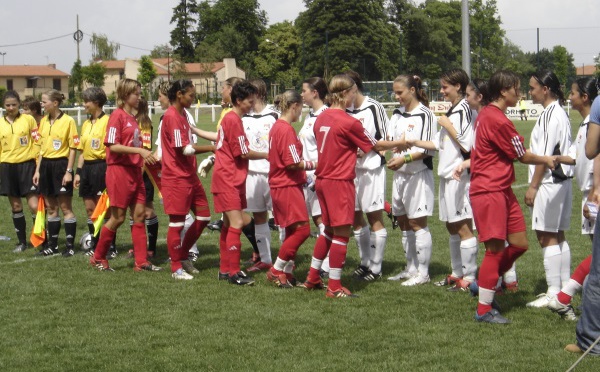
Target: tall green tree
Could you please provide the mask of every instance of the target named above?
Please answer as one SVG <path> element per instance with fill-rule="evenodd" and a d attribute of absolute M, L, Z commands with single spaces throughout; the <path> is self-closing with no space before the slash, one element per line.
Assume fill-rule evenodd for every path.
<path fill-rule="evenodd" d="M 570 86 L 570 83 L 575 80 L 576 72 L 576 68 L 573 63 L 574 59 L 572 54 L 568 52 L 564 46 L 558 45 L 553 47 L 552 53 L 553 55 L 555 67 L 554 72 L 563 86 L 564 87 Z"/>
<path fill-rule="evenodd" d="M 160 45 L 155 45 L 150 53 L 150 58 L 165 58 L 169 57 L 172 53 L 172 47 L 168 44 L 158 44 Z"/>
<path fill-rule="evenodd" d="M 175 24 L 175 28 L 171 32 L 171 39 L 170 43 L 173 47 L 176 54 L 185 62 L 194 62 L 194 45 L 192 35 L 197 23 L 197 4 L 195 0 L 180 0 L 178 5 L 173 8 L 173 13 L 170 24 Z"/>
<path fill-rule="evenodd" d="M 296 25 L 301 39 L 304 46 L 302 58 L 306 59 L 306 71 L 307 75 L 331 76 L 344 70 L 350 68 L 355 70 L 361 74 L 365 80 L 389 80 L 397 74 L 399 55 L 399 31 L 394 25 L 390 24 L 384 7 L 384 0 L 350 0 L 343 2 L 332 0 L 304 0 L 307 10 L 301 13 L 296 20 Z"/>
<path fill-rule="evenodd" d="M 501 27 L 501 21 L 497 11 L 497 4 L 496 0 L 472 0 L 469 2 L 470 16 L 470 20 L 472 63 L 472 75 L 484 78 L 488 78 L 497 70 L 505 65 L 507 62 L 499 52 L 504 46 L 504 40 L 505 32 Z"/>
<path fill-rule="evenodd" d="M 144 92 L 144 96 L 147 98 L 151 97 L 152 93 L 152 87 L 151 85 L 158 75 L 157 71 L 152 60 L 149 56 L 142 56 L 139 62 L 140 66 L 138 70 L 137 80 L 139 81 L 143 88 Z"/>
<path fill-rule="evenodd" d="M 255 53 L 266 29 L 267 19 L 266 13 L 261 9 L 258 0 L 221 0 L 209 1 L 205 0 L 198 4 L 197 8 L 198 20 L 198 26 L 194 34 L 194 38 L 197 50 L 210 52 L 214 58 L 219 59 L 227 57 L 235 58 L 242 68 L 248 70 L 252 68 Z"/>
<path fill-rule="evenodd" d="M 272 24 L 265 33 L 265 37 L 259 45 L 257 55 L 254 61 L 255 71 L 257 75 L 264 79 L 281 84 L 285 87 L 290 87 L 298 85 L 302 77 L 300 74 L 300 56 L 301 42 L 296 29 L 290 21 Z"/>
<path fill-rule="evenodd" d="M 72 97 L 74 96 L 78 97 L 80 95 L 83 88 L 83 82 L 84 82 L 82 70 L 82 63 L 78 58 L 74 63 L 70 73 L 69 82 L 69 90 L 73 93 Z"/>
<path fill-rule="evenodd" d="M 109 60 L 114 60 L 117 58 L 117 54 L 120 48 L 120 44 L 109 41 L 107 36 L 103 34 L 99 34 L 93 33 L 91 38 L 90 43 L 92 47 L 92 61 Z"/>
<path fill-rule="evenodd" d="M 82 76 L 82 80 L 86 83 L 92 86 L 99 87 L 103 87 L 105 79 L 106 69 L 101 63 L 91 63 L 90 65 L 82 67 L 81 72 Z"/>

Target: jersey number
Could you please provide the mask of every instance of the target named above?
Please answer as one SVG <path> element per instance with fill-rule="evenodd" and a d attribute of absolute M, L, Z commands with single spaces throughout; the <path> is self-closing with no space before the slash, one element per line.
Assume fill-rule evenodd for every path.
<path fill-rule="evenodd" d="M 321 146 L 320 150 L 319 151 L 321 154 L 323 151 L 323 150 L 330 127 L 329 127 L 324 126 L 320 128 L 320 132 L 325 132 Z"/>

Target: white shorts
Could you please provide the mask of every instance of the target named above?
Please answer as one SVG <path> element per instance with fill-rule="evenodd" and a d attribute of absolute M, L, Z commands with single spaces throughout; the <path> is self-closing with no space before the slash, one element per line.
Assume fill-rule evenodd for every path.
<path fill-rule="evenodd" d="M 432 216 L 434 204 L 434 179 L 432 170 L 427 169 L 415 174 L 411 174 L 399 172 L 394 172 L 392 196 L 392 211 L 394 216 L 401 216 L 405 215 L 410 219 L 414 219 L 426 216 Z"/>
<path fill-rule="evenodd" d="M 543 183 L 538 189 L 532 210 L 532 226 L 533 230 L 551 232 L 565 231 L 569 230 L 572 204 L 572 184 L 571 179 L 557 184 Z"/>
<path fill-rule="evenodd" d="M 368 213 L 384 209 L 384 201 L 386 179 L 385 168 L 382 166 L 374 170 L 360 169 L 356 169 L 355 187 L 356 191 L 355 206 L 355 211 L 361 211 L 365 213 Z"/>
<path fill-rule="evenodd" d="M 307 209 L 309 216 L 313 217 L 321 215 L 321 209 L 316 192 L 305 187 L 303 189 Z"/>
<path fill-rule="evenodd" d="M 469 186 L 469 176 L 464 174 L 460 182 L 453 179 L 448 179 L 440 178 L 439 183 L 439 217 L 441 221 L 452 223 L 473 218 L 471 207 L 468 195 Z"/>
<path fill-rule="evenodd" d="M 246 181 L 246 193 L 247 207 L 244 211 L 251 212 L 264 212 L 268 210 L 272 210 L 272 202 L 270 194 L 270 188 L 268 182 L 268 178 L 266 174 L 249 171 Z"/>
<path fill-rule="evenodd" d="M 583 208 L 586 203 L 587 203 L 587 199 L 590 191 L 589 190 L 587 191 L 583 191 L 581 208 L 582 214 L 582 228 L 581 233 L 584 235 L 590 235 L 594 234 L 594 231 L 596 220 L 590 220 L 586 219 L 583 215 Z"/>

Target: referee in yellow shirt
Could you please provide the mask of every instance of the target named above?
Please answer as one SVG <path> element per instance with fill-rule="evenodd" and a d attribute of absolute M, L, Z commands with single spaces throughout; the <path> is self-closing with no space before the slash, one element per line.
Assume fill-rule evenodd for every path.
<path fill-rule="evenodd" d="M 13 252 L 17 253 L 23 251 L 27 248 L 26 221 L 23 210 L 22 197 L 25 197 L 34 219 L 36 214 L 38 202 L 38 190 L 32 181 L 36 166 L 35 160 L 38 154 L 38 147 L 33 145 L 37 134 L 37 124 L 33 116 L 19 113 L 20 97 L 15 91 L 7 91 L 4 96 L 4 106 L 6 113 L 0 120 L 0 195 L 7 196 L 11 205 L 13 222 L 18 240 Z"/>
<path fill-rule="evenodd" d="M 109 115 L 104 113 L 103 107 L 107 100 L 107 96 L 101 88 L 91 87 L 82 92 L 84 107 L 89 116 L 81 128 L 80 141 L 78 148 L 79 154 L 77 168 L 74 180 L 74 188 L 79 190 L 79 195 L 83 200 L 87 215 L 87 224 L 92 243 L 87 254 L 93 254 L 98 238 L 94 236 L 94 225 L 91 218 L 100 196 L 106 188 L 105 177 L 107 168 L 106 161 L 106 150 L 104 142 Z M 113 240 L 108 257 L 112 257 L 112 251 L 116 257 L 116 248 Z M 106 221 L 110 216 L 109 211 L 105 219 Z"/>
<path fill-rule="evenodd" d="M 69 257 L 75 254 L 74 245 L 76 230 L 76 219 L 72 209 L 73 181 L 73 167 L 75 160 L 76 150 L 79 144 L 79 138 L 74 119 L 61 111 L 59 107 L 64 98 L 63 94 L 55 90 L 50 90 L 42 95 L 42 104 L 46 114 L 41 121 L 39 129 L 39 136 L 40 155 L 36 171 L 33 178 L 34 184 L 38 185 L 40 193 L 44 196 L 47 211 L 48 247 L 38 253 L 44 256 L 58 255 L 58 237 L 61 227 L 61 223 L 59 215 L 59 207 L 63 213 L 66 237 L 66 248 L 62 253 L 64 257 Z"/>

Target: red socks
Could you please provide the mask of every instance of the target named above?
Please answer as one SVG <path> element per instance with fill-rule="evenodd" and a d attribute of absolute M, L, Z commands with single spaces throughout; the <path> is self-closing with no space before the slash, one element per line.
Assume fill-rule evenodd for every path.
<path fill-rule="evenodd" d="M 502 275 L 508 271 L 512 266 L 517 259 L 527 251 L 527 249 L 522 248 L 512 245 L 508 245 L 502 252 L 502 259 L 500 263 L 499 271 L 499 275 Z"/>
<path fill-rule="evenodd" d="M 229 260 L 227 252 L 227 248 L 226 239 L 228 234 L 229 228 L 223 225 L 221 228 L 219 243 L 220 255 L 220 265 L 219 272 L 224 274 L 229 272 Z"/>
<path fill-rule="evenodd" d="M 203 221 L 196 219 L 187 231 L 183 239 L 182 246 L 183 249 L 186 253 L 186 259 L 190 249 L 195 242 L 197 241 L 205 227 L 206 227 L 209 221 Z"/>
<path fill-rule="evenodd" d="M 286 238 L 282 244 L 279 252 L 278 256 L 284 261 L 294 260 L 297 252 L 299 248 L 303 243 L 310 235 L 310 227 L 307 223 L 296 227 L 296 229 L 286 228 Z"/>
<path fill-rule="evenodd" d="M 133 247 L 134 251 L 135 264 L 139 266 L 144 265 L 147 261 L 147 239 L 145 223 L 141 222 L 137 222 L 132 225 L 131 231 Z"/>
<path fill-rule="evenodd" d="M 184 227 L 184 222 L 180 221 L 174 222 L 175 221 L 170 221 L 167 233 L 167 247 L 169 255 L 171 259 L 171 271 L 175 272 L 182 267 L 181 262 L 181 256 L 180 252 L 183 250 L 181 246 L 181 232 Z"/>
<path fill-rule="evenodd" d="M 106 256 L 109 249 L 111 243 L 116 235 L 116 231 L 111 230 L 104 225 L 103 225 L 100 233 L 100 237 L 96 246 L 94 253 L 94 259 L 98 261 L 101 260 L 106 260 Z"/>
<path fill-rule="evenodd" d="M 328 284 L 328 288 L 333 291 L 338 290 L 342 288 L 341 281 L 341 272 L 343 268 L 345 262 L 347 251 L 347 244 L 350 238 L 346 237 L 336 236 L 334 235 L 331 242 L 331 248 L 329 254 L 330 270 L 330 274 Z"/>
<path fill-rule="evenodd" d="M 226 242 L 226 247 L 227 255 L 229 263 L 229 272 L 230 276 L 237 274 L 240 270 L 240 265 L 241 243 L 240 238 L 242 231 L 239 229 L 234 228 L 230 226 L 227 233 Z"/>

